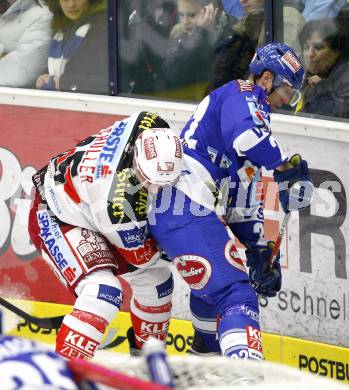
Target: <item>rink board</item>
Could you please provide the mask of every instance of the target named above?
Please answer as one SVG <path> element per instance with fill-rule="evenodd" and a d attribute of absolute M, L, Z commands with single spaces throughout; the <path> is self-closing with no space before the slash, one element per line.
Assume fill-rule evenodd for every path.
<path fill-rule="evenodd" d="M 264 353 L 266 360 L 284 364 L 349 384 L 349 349 L 295 338 L 263 333 L 263 341 Z M 50 344 L 55 343 L 56 330 L 47 330 L 31 324 L 6 310 L 1 309 L 2 319 L 1 323 L 2 333 L 26 337 Z M 129 351 L 126 336 L 127 329 L 131 326 L 130 315 L 126 312 L 120 312 L 108 328 L 103 342 L 104 350 L 125 353 Z M 169 354 L 178 355 L 185 354 L 192 342 L 193 330 L 191 323 L 185 320 L 172 319 L 167 340 L 167 349 Z M 46 317 L 62 315 L 71 312 L 71 306 L 67 305 L 19 300 L 10 301 L 27 312 L 38 317 Z"/>
<path fill-rule="evenodd" d="M 349 214 L 348 203 L 349 183 L 349 124 L 296 116 L 272 114 L 273 133 L 289 155 L 298 152 L 309 161 L 316 189 L 312 206 L 299 213 L 293 213 L 281 248 L 281 261 L 283 277 L 282 289 L 275 298 L 260 301 L 260 318 L 262 329 L 266 331 L 265 340 L 265 351 L 268 359 L 278 361 L 289 360 L 288 364 L 309 366 L 310 370 L 334 376 L 340 376 L 343 361 L 348 362 L 347 356 L 340 348 L 330 355 L 323 356 L 323 350 L 329 350 L 320 344 L 312 343 L 307 351 L 305 346 L 294 345 L 293 340 L 305 339 L 349 348 L 348 328 L 349 320 Z M 0 289 L 1 296 L 38 301 L 53 302 L 65 305 L 73 304 L 75 297 L 68 293 L 39 255 L 28 236 L 28 216 L 31 202 L 32 174 L 47 163 L 51 156 L 70 147 L 80 140 L 117 120 L 141 110 L 157 112 L 178 132 L 193 112 L 195 106 L 188 104 L 142 99 L 75 94 L 59 92 L 25 90 L 0 87 L 0 114 L 2 121 L 0 140 Z M 268 186 L 265 196 L 266 239 L 275 239 L 283 216 L 278 205 L 270 173 L 265 182 Z M 175 290 L 172 313 L 175 318 L 186 320 L 190 318 L 188 288 L 174 269 Z M 180 326 L 176 324 L 176 334 L 170 342 L 176 345 L 179 352 L 186 349 L 190 341 L 179 332 Z M 129 311 L 130 290 L 123 286 L 124 293 L 123 311 Z M 280 349 L 280 338 L 268 338 L 269 334 L 289 336 L 291 341 L 283 337 Z M 293 356 L 292 351 L 302 347 L 304 354 L 300 356 Z M 42 330 L 32 328 L 31 333 L 42 335 Z M 125 345 L 120 337 L 118 341 L 120 349 Z M 275 351 L 282 351 L 282 356 L 275 356 Z"/>

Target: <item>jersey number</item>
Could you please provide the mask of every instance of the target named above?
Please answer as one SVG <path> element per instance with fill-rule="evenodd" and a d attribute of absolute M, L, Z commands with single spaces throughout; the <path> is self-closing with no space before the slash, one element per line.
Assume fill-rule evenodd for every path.
<path fill-rule="evenodd" d="M 206 96 L 197 107 L 192 117 L 191 122 L 189 128 L 185 131 L 184 135 L 184 139 L 187 145 L 190 149 L 194 149 L 196 148 L 197 140 L 193 139 L 192 138 L 198 126 L 200 121 L 201 121 L 207 110 L 210 100 L 209 96 Z"/>
<path fill-rule="evenodd" d="M 73 380 L 68 376 L 64 375 L 64 371 L 67 373 L 66 365 L 63 359 L 56 359 L 43 353 L 28 357 L 30 360 L 5 361 L 0 364 L 0 369 L 1 387 L 7 390 L 20 388 L 22 386 L 29 385 L 37 387 L 38 389 L 47 385 L 51 385 L 58 388 L 63 388 L 66 390 L 77 390 L 77 386 Z"/>

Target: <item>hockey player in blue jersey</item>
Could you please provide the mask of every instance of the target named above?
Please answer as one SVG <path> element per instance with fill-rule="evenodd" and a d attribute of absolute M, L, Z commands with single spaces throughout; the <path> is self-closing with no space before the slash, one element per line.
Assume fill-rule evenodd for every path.
<path fill-rule="evenodd" d="M 191 290 L 191 309 L 194 317 L 195 339 L 192 349 L 197 352 L 218 352 L 236 358 L 263 359 L 257 294 L 269 297 L 275 296 L 280 289 L 282 280 L 279 257 L 270 271 L 269 260 L 272 251 L 264 237 L 264 219 L 261 199 L 256 196 L 262 167 L 274 171 L 274 179 L 279 185 L 279 198 L 285 213 L 308 206 L 313 192 L 307 162 L 298 156 L 290 159 L 270 132 L 270 110 L 278 108 L 283 104 L 296 104 L 304 76 L 304 70 L 299 59 L 292 49 L 282 43 L 272 43 L 258 49 L 250 65 L 250 76 L 248 80 L 234 80 L 215 90 L 200 103 L 180 134 L 184 140 L 185 168 L 176 186 L 159 194 L 153 215 L 149 217 L 149 231 L 163 249 L 173 260 L 179 272 Z M 248 274 L 235 246 L 236 236 L 246 247 Z"/>
<path fill-rule="evenodd" d="M 147 357 L 146 366 L 153 381 L 151 382 L 99 365 L 79 359 L 69 361 L 51 350 L 49 346 L 26 338 L 4 335 L 0 335 L 0 368 L 1 390 L 17 390 L 21 389 L 32 390 L 41 390 L 45 389 L 56 390 L 100 390 L 108 388 L 123 389 L 149 389 L 158 390 L 170 388 L 161 385 L 166 385 L 165 380 L 170 380 L 169 376 L 160 375 L 156 364 L 159 360 L 159 341 L 153 339 L 146 345 Z M 166 361 L 161 359 L 162 365 L 162 375 L 164 368 L 168 369 Z"/>
<path fill-rule="evenodd" d="M 67 390 L 77 390 L 82 388 L 75 380 L 72 372 L 68 367 L 65 359 L 59 356 L 44 345 L 28 339 L 10 336 L 0 336 L 0 368 L 1 388 L 4 390 L 29 389 L 43 389 L 45 388 Z M 84 389 L 98 389 L 93 384 L 89 385 L 86 383 Z"/>

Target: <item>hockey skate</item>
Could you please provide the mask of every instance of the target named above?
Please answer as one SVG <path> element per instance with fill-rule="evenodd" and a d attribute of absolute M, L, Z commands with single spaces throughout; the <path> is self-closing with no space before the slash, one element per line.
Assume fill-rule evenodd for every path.
<path fill-rule="evenodd" d="M 134 328 L 130 327 L 127 332 L 127 339 L 129 344 L 130 354 L 132 356 L 142 356 L 142 349 L 137 346 L 135 338 L 135 334 L 133 329 Z"/>
<path fill-rule="evenodd" d="M 201 356 L 217 356 L 221 354 L 219 352 L 215 352 L 209 351 L 208 347 L 205 344 L 205 343 L 204 339 L 195 332 L 194 331 L 194 335 L 192 344 L 187 352 L 189 354 L 191 354 Z"/>

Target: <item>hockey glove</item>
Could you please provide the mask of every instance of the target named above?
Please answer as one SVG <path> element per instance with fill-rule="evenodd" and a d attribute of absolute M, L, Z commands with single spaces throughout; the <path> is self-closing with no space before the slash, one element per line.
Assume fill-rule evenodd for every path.
<path fill-rule="evenodd" d="M 278 183 L 279 189 L 279 196 L 280 202 L 285 213 L 291 211 L 303 209 L 309 205 L 313 196 L 314 188 L 310 175 L 307 162 L 301 159 L 300 155 L 296 154 L 290 158 L 289 162 L 293 167 L 282 172 L 275 170 L 274 173 L 274 180 Z"/>
<path fill-rule="evenodd" d="M 268 243 L 268 247 L 262 248 L 250 248 L 246 249 L 247 265 L 249 268 L 249 277 L 250 283 L 256 292 L 256 293 L 266 297 L 274 297 L 279 290 L 280 292 L 282 281 L 282 277 L 280 263 L 280 252 L 279 252 L 271 270 L 269 262 L 275 242 L 269 241 Z"/>

